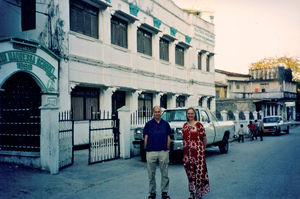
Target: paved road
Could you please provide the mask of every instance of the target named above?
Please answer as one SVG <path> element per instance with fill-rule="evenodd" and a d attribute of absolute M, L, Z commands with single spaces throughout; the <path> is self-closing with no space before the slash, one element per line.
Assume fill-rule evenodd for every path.
<path fill-rule="evenodd" d="M 291 130 L 290 134 L 277 137 L 273 136 L 269 136 L 265 137 L 263 142 L 259 141 L 250 142 L 247 138 L 245 143 L 240 143 L 234 142 L 230 144 L 230 152 L 225 155 L 219 154 L 218 148 L 214 147 L 207 149 L 207 160 L 211 191 L 204 199 L 282 199 L 293 199 L 300 198 L 300 126 Z M 87 161 L 86 151 L 76 151 L 75 164 L 71 167 L 65 169 L 57 175 L 51 175 L 42 171 L 9 165 L 4 164 L 0 164 L 0 199 L 13 198 L 19 198 L 74 199 L 90 198 L 107 199 L 143 199 L 147 197 L 147 177 L 145 163 L 141 162 L 139 158 L 135 158 L 124 160 L 116 160 L 88 166 Z M 181 163 L 171 164 L 169 169 L 170 183 L 170 194 L 173 199 L 185 199 L 188 195 L 186 176 Z M 158 169 L 157 174 L 158 180 L 160 175 Z"/>

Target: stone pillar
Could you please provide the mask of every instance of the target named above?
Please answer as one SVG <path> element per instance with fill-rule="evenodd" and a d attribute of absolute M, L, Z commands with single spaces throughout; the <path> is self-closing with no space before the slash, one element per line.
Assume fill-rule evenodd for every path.
<path fill-rule="evenodd" d="M 206 107 L 207 109 L 207 101 L 208 99 L 205 95 L 202 99 L 202 107 Z"/>
<path fill-rule="evenodd" d="M 138 98 L 139 94 L 143 91 L 133 91 L 131 94 L 129 101 L 130 107 L 131 112 L 134 112 L 138 110 Z"/>
<path fill-rule="evenodd" d="M 234 110 L 235 121 L 239 121 L 239 111 L 237 109 L 235 112 Z"/>
<path fill-rule="evenodd" d="M 277 115 L 281 115 L 280 108 L 281 105 L 279 103 L 277 106 Z"/>
<path fill-rule="evenodd" d="M 261 111 L 260 109 L 259 113 L 261 117 L 262 120 L 264 117 L 262 109 Z"/>
<path fill-rule="evenodd" d="M 257 111 L 253 111 L 254 119 L 255 120 L 257 120 L 258 119 L 257 114 L 258 112 Z"/>
<path fill-rule="evenodd" d="M 191 96 L 193 95 L 185 97 L 187 98 L 186 101 L 187 102 L 186 105 L 188 107 L 196 106 L 198 104 L 196 103 L 195 102 L 195 96 Z"/>
<path fill-rule="evenodd" d="M 112 96 L 113 92 L 117 89 L 113 88 L 108 88 L 106 89 L 101 89 L 100 94 L 100 111 L 104 111 L 106 112 L 108 111 L 111 115 L 112 109 Z"/>
<path fill-rule="evenodd" d="M 43 170 L 50 171 L 51 174 L 57 174 L 59 171 L 59 129 L 58 108 L 56 104 L 57 100 L 56 96 L 51 96 L 42 95 L 42 101 L 48 102 L 40 107 L 41 113 L 41 125 L 40 146 L 41 168 Z"/>
<path fill-rule="evenodd" d="M 221 111 L 222 120 L 225 121 L 229 120 L 228 119 L 228 114 L 227 116 L 228 112 L 226 110 L 222 110 L 224 111 Z"/>
<path fill-rule="evenodd" d="M 129 158 L 130 158 L 130 144 L 131 146 L 130 137 L 131 137 L 130 134 L 130 109 L 125 106 L 124 106 L 119 109 L 118 110 L 118 115 L 120 122 L 119 128 L 120 134 L 120 157 L 124 159 Z"/>
<path fill-rule="evenodd" d="M 153 106 L 160 106 L 160 102 L 161 96 L 164 94 L 162 93 L 156 93 L 158 94 L 153 94 Z"/>
<path fill-rule="evenodd" d="M 170 108 L 175 108 L 176 106 L 176 97 L 178 96 L 174 95 L 168 95 L 167 103 L 167 107 Z"/>
<path fill-rule="evenodd" d="M 244 111 L 245 119 L 247 122 L 248 124 L 250 120 L 249 112 L 250 113 L 249 111 L 248 111 Z"/>

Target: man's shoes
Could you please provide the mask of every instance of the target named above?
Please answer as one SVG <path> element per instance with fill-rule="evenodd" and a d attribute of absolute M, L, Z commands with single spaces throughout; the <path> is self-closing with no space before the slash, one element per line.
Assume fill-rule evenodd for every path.
<path fill-rule="evenodd" d="M 171 199 L 170 196 L 167 195 L 167 192 L 162 192 L 162 199 Z"/>

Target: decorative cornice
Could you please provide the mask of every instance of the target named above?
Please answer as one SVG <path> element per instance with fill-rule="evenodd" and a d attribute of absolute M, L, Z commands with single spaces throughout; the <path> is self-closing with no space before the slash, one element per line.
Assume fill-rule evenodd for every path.
<path fill-rule="evenodd" d="M 137 16 L 137 15 L 139 11 L 139 7 L 138 7 L 135 5 L 131 3 L 129 4 L 130 14 L 131 14 L 135 16 Z"/>
<path fill-rule="evenodd" d="M 179 31 L 173 27 L 170 27 L 170 34 L 175 37 L 177 32 Z"/>
<path fill-rule="evenodd" d="M 159 29 L 161 25 L 161 20 L 157 19 L 159 18 L 153 17 L 153 25 Z"/>

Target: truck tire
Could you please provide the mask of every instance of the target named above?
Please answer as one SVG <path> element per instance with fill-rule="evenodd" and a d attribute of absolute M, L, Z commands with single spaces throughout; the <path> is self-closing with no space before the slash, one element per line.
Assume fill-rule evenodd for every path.
<path fill-rule="evenodd" d="M 227 154 L 228 152 L 229 146 L 228 137 L 226 136 L 225 135 L 219 145 L 219 149 L 221 154 Z"/>
<path fill-rule="evenodd" d="M 142 161 L 145 162 L 146 162 L 146 150 L 144 149 L 144 145 L 142 141 L 140 144 L 140 156 Z"/>
<path fill-rule="evenodd" d="M 280 136 L 281 130 L 281 128 L 279 127 L 275 134 L 278 136 Z"/>

